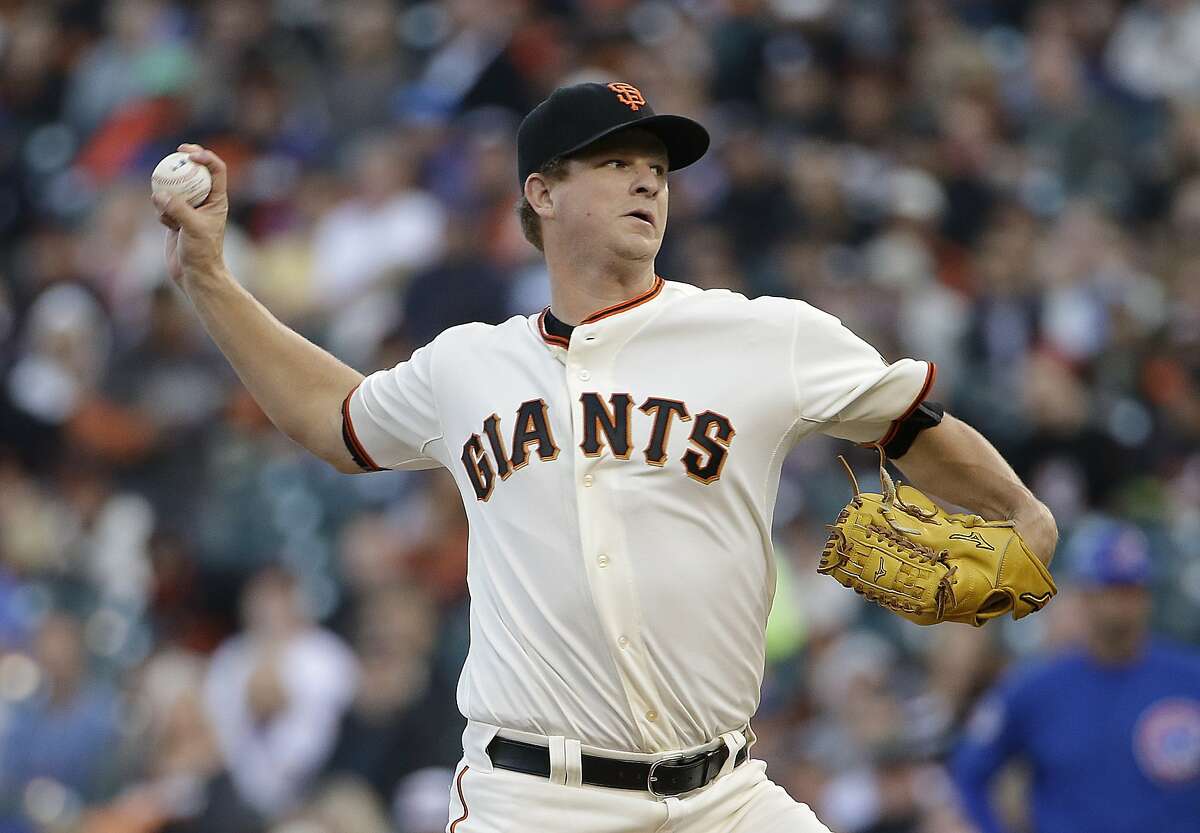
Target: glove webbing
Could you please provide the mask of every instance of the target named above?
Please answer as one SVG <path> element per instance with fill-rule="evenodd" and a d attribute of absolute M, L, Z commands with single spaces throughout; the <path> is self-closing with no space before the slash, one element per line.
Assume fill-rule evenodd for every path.
<path fill-rule="evenodd" d="M 947 602 L 952 606 L 956 603 L 953 587 L 958 565 L 946 563 L 950 553 L 946 548 L 936 552 L 931 548 L 911 539 L 907 536 L 921 534 L 922 530 L 905 527 L 895 516 L 895 508 L 925 523 L 941 524 L 936 519 L 937 512 L 910 504 L 900 498 L 895 484 L 885 467 L 886 458 L 882 447 L 878 447 L 880 458 L 879 468 L 883 494 L 882 516 L 892 528 L 888 529 L 873 524 L 867 529 L 882 540 L 885 547 L 905 550 L 912 556 L 931 564 L 947 565 L 947 571 L 939 581 L 935 596 L 936 615 L 943 618 Z M 822 558 L 823 566 L 818 566 L 818 573 L 828 574 L 845 565 L 852 551 L 847 545 L 846 537 L 838 525 L 826 524 L 830 534 Z M 868 599 L 893 610 L 911 613 L 920 613 L 920 607 L 914 604 L 906 604 L 903 595 L 894 591 L 876 590 L 855 586 L 853 590 Z M 852 470 L 843 456 L 837 457 L 845 469 L 850 480 L 854 495 L 851 503 L 856 508 L 862 508 L 860 489 Z M 965 527 L 984 522 L 978 515 L 961 516 Z M 849 520 L 849 507 L 842 510 L 836 521 L 839 526 Z M 838 555 L 836 561 L 827 557 L 834 554 Z M 903 574 L 903 568 L 897 578 Z"/>

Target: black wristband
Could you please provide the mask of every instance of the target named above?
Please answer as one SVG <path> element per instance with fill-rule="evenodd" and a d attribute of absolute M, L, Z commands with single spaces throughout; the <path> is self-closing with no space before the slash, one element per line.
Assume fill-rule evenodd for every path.
<path fill-rule="evenodd" d="M 889 459 L 898 459 L 907 453 L 913 442 L 921 431 L 939 424 L 944 416 L 944 406 L 933 400 L 924 400 L 895 428 L 891 438 L 882 448 Z"/>

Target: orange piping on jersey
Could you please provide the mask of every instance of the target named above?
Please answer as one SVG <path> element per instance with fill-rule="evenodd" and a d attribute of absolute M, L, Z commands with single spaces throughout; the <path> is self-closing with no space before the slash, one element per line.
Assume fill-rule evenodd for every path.
<path fill-rule="evenodd" d="M 367 464 L 369 471 L 382 471 L 387 470 L 376 464 L 367 452 L 357 436 L 351 419 L 349 406 L 351 397 L 361 384 L 356 385 L 345 398 L 342 405 L 343 427 L 343 437 L 348 443 L 352 456 L 356 454 Z"/>
<path fill-rule="evenodd" d="M 548 333 L 544 325 L 545 318 L 549 310 L 549 306 L 539 315 L 538 322 L 538 327 L 540 335 L 545 342 L 552 345 L 561 347 L 565 349 L 569 347 L 569 339 Z"/>
<path fill-rule="evenodd" d="M 885 446 L 893 439 L 900 426 L 915 410 L 925 398 L 931 390 L 936 379 L 936 364 L 928 361 L 928 368 L 925 382 L 915 399 L 902 415 L 893 421 L 884 437 L 874 443 L 864 445 L 872 445 Z"/>
<path fill-rule="evenodd" d="M 457 826 L 462 822 L 466 820 L 469 814 L 469 810 L 465 802 L 462 787 L 462 779 L 469 767 L 470 766 L 464 766 L 457 779 L 456 786 L 460 802 L 463 806 L 463 814 L 449 826 L 449 833 L 454 833 Z"/>
<path fill-rule="evenodd" d="M 664 285 L 663 279 L 656 275 L 652 287 L 643 294 L 598 311 L 584 318 L 581 324 L 590 324 L 613 315 L 627 311 L 650 301 L 660 293 Z"/>

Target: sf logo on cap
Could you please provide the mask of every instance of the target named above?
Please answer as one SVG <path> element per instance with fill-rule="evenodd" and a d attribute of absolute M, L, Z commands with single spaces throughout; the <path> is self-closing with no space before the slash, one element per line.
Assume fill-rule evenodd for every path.
<path fill-rule="evenodd" d="M 619 101 L 635 111 L 647 104 L 640 90 L 630 84 L 622 83 L 611 83 L 607 85 L 609 89 L 616 93 Z"/>

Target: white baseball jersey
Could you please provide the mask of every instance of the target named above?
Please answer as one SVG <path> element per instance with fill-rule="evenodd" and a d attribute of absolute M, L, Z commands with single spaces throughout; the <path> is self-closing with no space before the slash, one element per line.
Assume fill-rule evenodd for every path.
<path fill-rule="evenodd" d="M 832 317 L 802 302 L 702 289 L 659 278 L 647 293 L 589 316 L 566 339 L 545 330 L 547 311 L 493 325 L 471 324 L 449 329 L 398 366 L 371 375 L 345 400 L 344 425 L 347 445 L 370 468 L 449 468 L 462 492 L 470 524 L 468 583 L 471 599 L 470 648 L 458 688 L 458 708 L 471 720 L 525 732 L 568 737 L 604 749 L 651 753 L 694 747 L 747 724 L 757 707 L 764 668 L 764 632 L 775 583 L 770 529 L 781 465 L 792 446 L 814 431 L 865 443 L 879 440 L 924 397 L 934 378 L 933 364 L 906 359 L 891 364 Z"/>

